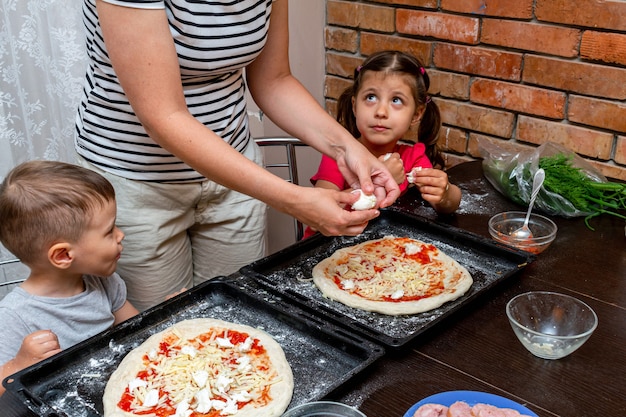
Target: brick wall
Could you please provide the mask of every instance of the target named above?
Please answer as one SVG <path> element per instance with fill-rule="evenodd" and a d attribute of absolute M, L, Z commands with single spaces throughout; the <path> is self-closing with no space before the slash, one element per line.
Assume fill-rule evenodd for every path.
<path fill-rule="evenodd" d="M 398 49 L 414 54 L 424 63 L 431 78 L 430 92 L 441 110 L 444 127 L 439 142 L 446 153 L 449 165 L 478 157 L 477 138 L 484 138 L 516 148 L 533 147 L 548 141 L 560 143 L 589 160 L 607 176 L 614 179 L 626 180 L 626 2 L 616 0 L 344 0 L 327 0 L 325 100 L 328 111 L 335 115 L 337 97 L 349 82 L 355 67 L 368 55 L 380 49 Z"/>

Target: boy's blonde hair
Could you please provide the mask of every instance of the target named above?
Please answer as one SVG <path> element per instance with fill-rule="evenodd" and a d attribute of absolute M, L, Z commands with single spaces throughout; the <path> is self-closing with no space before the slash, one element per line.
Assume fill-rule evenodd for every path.
<path fill-rule="evenodd" d="M 110 182 L 98 173 L 76 165 L 55 161 L 29 161 L 19 165 L 10 172 L 0 186 L 0 242 L 26 265 L 31 264 L 43 254 L 53 244 L 59 241 L 75 242 L 79 240 L 88 224 L 94 209 L 102 207 L 108 202 L 115 200 L 115 192 Z"/>

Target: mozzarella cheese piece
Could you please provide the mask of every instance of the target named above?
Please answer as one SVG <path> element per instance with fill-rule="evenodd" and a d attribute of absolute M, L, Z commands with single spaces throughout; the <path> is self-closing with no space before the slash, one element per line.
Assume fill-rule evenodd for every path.
<path fill-rule="evenodd" d="M 422 169 L 422 167 L 414 167 L 407 175 L 407 179 L 408 183 L 413 184 L 415 183 L 415 179 L 414 172 L 417 171 L 421 171 Z"/>
<path fill-rule="evenodd" d="M 255 339 L 248 337 L 242 342 L 240 333 L 230 338 L 227 330 L 214 329 L 209 333 L 202 334 L 191 340 L 184 340 L 173 332 L 166 336 L 158 351 L 152 350 L 144 355 L 145 370 L 129 381 L 128 390 L 132 397 L 131 412 L 138 414 L 152 411 L 156 408 L 167 405 L 175 408 L 175 417 L 187 417 L 196 412 L 204 415 L 212 410 L 219 410 L 221 416 L 236 415 L 242 403 L 257 402 L 263 405 L 268 399 L 267 394 L 271 385 L 279 380 L 266 352 L 254 347 Z"/>
<path fill-rule="evenodd" d="M 362 190 L 358 189 L 351 192 L 354 193 L 359 193 L 359 198 L 352 206 L 352 210 L 365 210 L 374 208 L 376 204 L 376 197 L 373 195 L 366 195 Z"/>

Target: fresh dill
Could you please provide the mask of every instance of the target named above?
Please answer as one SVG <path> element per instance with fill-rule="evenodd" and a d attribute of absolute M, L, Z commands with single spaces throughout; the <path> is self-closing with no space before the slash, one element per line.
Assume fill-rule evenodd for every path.
<path fill-rule="evenodd" d="M 545 189 L 560 195 L 571 202 L 574 207 L 583 212 L 590 213 L 585 219 L 586 226 L 593 230 L 589 223 L 591 218 L 604 214 L 612 215 L 626 220 L 626 184 L 611 182 L 598 182 L 588 177 L 583 170 L 573 165 L 573 157 L 565 154 L 557 154 L 552 156 L 544 156 L 539 159 L 539 167 L 544 169 L 546 173 L 544 184 Z"/>

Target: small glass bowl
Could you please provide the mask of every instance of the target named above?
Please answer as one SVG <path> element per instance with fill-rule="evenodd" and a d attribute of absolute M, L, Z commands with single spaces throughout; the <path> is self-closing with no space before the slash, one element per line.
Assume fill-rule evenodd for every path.
<path fill-rule="evenodd" d="M 582 346 L 588 339 L 597 327 L 598 321 L 596 313 L 585 303 L 573 297 L 558 293 L 537 291 L 518 295 L 509 301 L 506 306 L 506 313 L 513 331 L 524 347 L 537 357 L 548 359 L 560 359 L 570 354 Z"/>
<path fill-rule="evenodd" d="M 326 401 L 319 401 L 317 402 L 313 402 L 307 403 L 294 407 L 283 414 L 282 417 L 365 417 L 367 416 L 355 408 L 341 403 Z"/>
<path fill-rule="evenodd" d="M 531 253 L 538 254 L 547 249 L 554 240 L 557 232 L 557 227 L 555 223 L 548 218 L 532 212 L 529 221 L 529 227 L 532 233 L 532 237 L 524 239 L 517 239 L 510 234 L 524 225 L 526 212 L 512 211 L 497 214 L 490 218 L 488 224 L 489 232 L 493 239 L 499 242 Z"/>

